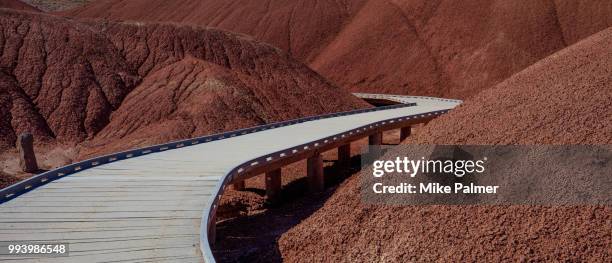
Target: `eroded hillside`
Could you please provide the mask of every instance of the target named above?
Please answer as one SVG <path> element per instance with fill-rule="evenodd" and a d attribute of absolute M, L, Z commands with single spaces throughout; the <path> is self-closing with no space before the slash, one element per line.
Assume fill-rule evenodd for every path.
<path fill-rule="evenodd" d="M 85 6 L 66 12 L 67 16 L 105 18 L 113 20 L 168 21 L 211 26 L 247 34 L 285 50 L 340 86 L 352 91 L 365 91 L 467 98 L 505 79 L 557 51 L 612 25 L 612 2 L 603 0 L 581 1 L 574 0 L 536 1 L 475 0 L 463 1 L 437 0 L 376 0 L 336 1 L 310 0 L 305 1 L 213 0 L 196 1 L 192 0 L 165 1 L 159 0 L 99 0 Z"/>
<path fill-rule="evenodd" d="M 36 7 L 29 5 L 26 3 L 22 2 L 19 0 L 0 0 L 0 8 L 6 8 L 19 10 L 36 12 L 41 11 L 36 8 Z"/>
<path fill-rule="evenodd" d="M 39 141 L 77 144 L 86 141 L 93 152 L 105 152 L 104 146 L 112 140 L 118 148 L 147 144 L 205 134 L 320 113 L 348 110 L 367 106 L 362 101 L 330 84 L 324 79 L 280 50 L 245 37 L 218 30 L 187 26 L 133 23 L 106 23 L 95 21 L 79 22 L 51 16 L 2 10 L 0 14 L 1 36 L 0 79 L 3 84 L 0 91 L 2 148 L 10 147 L 14 144 L 16 133 L 33 132 Z"/>

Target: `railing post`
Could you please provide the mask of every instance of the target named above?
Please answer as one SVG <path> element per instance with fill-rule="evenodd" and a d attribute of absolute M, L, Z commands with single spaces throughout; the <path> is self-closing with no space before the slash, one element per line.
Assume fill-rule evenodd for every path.
<path fill-rule="evenodd" d="M 281 178 L 281 168 L 277 169 L 266 173 L 265 177 L 266 193 L 267 201 L 271 203 L 275 203 L 279 201 L 279 197 L 281 190 L 282 183 Z"/>
<path fill-rule="evenodd" d="M 316 152 L 313 156 L 308 158 L 307 163 L 307 175 L 309 183 L 309 190 L 312 192 L 320 192 L 324 190 L 324 184 L 323 163 L 323 159 L 320 153 Z"/>
<path fill-rule="evenodd" d="M 408 127 L 402 127 L 400 130 L 400 142 L 403 141 L 411 135 L 411 126 L 406 126 Z"/>
<path fill-rule="evenodd" d="M 351 147 L 350 143 L 348 143 L 338 147 L 338 165 L 344 169 L 346 169 L 350 167 L 351 152 Z"/>

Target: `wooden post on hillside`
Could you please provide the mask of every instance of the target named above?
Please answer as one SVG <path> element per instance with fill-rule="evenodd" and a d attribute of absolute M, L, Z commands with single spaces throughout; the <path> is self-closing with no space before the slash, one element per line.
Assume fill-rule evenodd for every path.
<path fill-rule="evenodd" d="M 23 172 L 30 173 L 34 173 L 38 171 L 38 167 L 36 158 L 33 146 L 33 135 L 29 133 L 21 133 L 18 138 L 16 144 L 19 154 L 19 163 L 21 168 Z"/>

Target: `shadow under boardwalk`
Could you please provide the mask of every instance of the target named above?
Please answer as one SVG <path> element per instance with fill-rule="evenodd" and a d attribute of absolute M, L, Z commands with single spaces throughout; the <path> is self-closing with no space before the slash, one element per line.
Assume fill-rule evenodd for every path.
<path fill-rule="evenodd" d="M 351 175 L 359 170 L 362 156 L 356 155 L 351 158 L 351 169 L 341 169 L 337 161 L 333 161 L 333 165 L 324 167 L 326 190 L 321 193 L 308 193 L 308 181 L 305 177 L 294 181 L 283 187 L 281 194 L 280 203 L 274 206 L 267 204 L 265 211 L 258 214 L 229 219 L 217 224 L 217 243 L 212 250 L 218 262 L 283 262 L 278 246 L 278 239 L 286 232 L 317 211 L 336 190 L 339 185 Z M 261 190 L 252 191 L 260 195 L 266 194 Z"/>

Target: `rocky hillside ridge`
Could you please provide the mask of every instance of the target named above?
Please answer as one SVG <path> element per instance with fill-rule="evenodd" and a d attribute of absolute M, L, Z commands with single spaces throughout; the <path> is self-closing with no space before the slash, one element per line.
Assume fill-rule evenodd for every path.
<path fill-rule="evenodd" d="M 0 91 L 0 123 L 0 148 L 13 146 L 17 134 L 24 132 L 32 132 L 38 140 L 47 141 L 55 140 L 61 143 L 79 142 L 92 137 L 108 123 L 111 112 L 118 108 L 125 96 L 133 89 L 140 77 L 129 67 L 120 52 L 106 36 L 88 26 L 52 16 L 6 10 L 0 10 L 0 28 L 3 32 L 0 36 L 0 79 L 3 87 Z"/>
<path fill-rule="evenodd" d="M 242 36 L 214 29 L 166 24 L 114 23 L 95 21 L 78 22 L 48 15 L 0 10 L 0 51 L 0 79 L 3 88 L 0 92 L 0 124 L 0 148 L 13 146 L 16 134 L 27 131 L 35 134 L 39 141 L 70 143 L 92 142 L 91 147 L 103 147 L 106 142 L 132 138 L 130 134 L 154 127 L 164 127 L 163 131 L 151 132 L 138 145 L 188 137 L 310 115 L 368 107 L 362 101 L 333 86 L 320 76 L 278 49 Z M 189 128 L 173 126 L 177 123 L 189 123 Z M 130 141 L 121 141 L 130 146 Z M 157 94 L 150 97 L 146 93 Z"/>
<path fill-rule="evenodd" d="M 113 20 L 168 21 L 210 26 L 247 34 L 285 50 L 327 78 L 348 90 L 466 98 L 500 82 L 541 59 L 588 36 L 612 25 L 612 2 L 603 0 L 582 1 L 574 0 L 534 1 L 475 0 L 463 1 L 439 0 L 384 0 L 328 1 L 318 0 L 286 1 L 232 0 L 97 0 L 87 5 L 62 13 L 67 16 L 104 18 Z"/>
<path fill-rule="evenodd" d="M 93 0 L 21 0 L 21 1 L 37 8 L 46 12 L 54 12 L 66 10 L 82 6 L 92 1 Z"/>
<path fill-rule="evenodd" d="M 40 12 L 40 10 L 35 7 L 28 4 L 20 1 L 18 0 L 0 0 L 0 8 L 6 8 L 18 10 L 36 12 Z"/>

